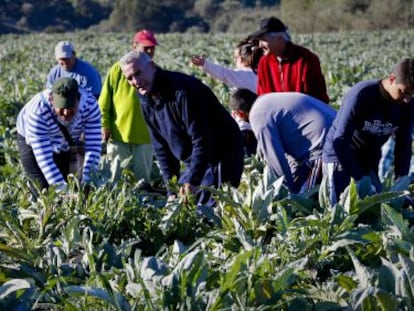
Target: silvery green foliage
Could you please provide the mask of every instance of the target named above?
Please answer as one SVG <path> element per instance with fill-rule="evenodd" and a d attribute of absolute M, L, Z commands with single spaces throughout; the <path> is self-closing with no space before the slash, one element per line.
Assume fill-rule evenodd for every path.
<path fill-rule="evenodd" d="M 246 161 L 241 185 L 237 190 L 227 186 L 212 191 L 217 203 L 215 209 L 205 209 L 176 200 L 166 205 L 166 198 L 142 194 L 126 170 L 124 180 L 116 185 L 109 184 L 109 163 L 103 160 L 99 171 L 94 177 L 95 188 L 88 198 L 75 190 L 80 185 L 71 177 L 68 195 L 60 196 L 52 189 L 44 191 L 37 203 L 32 201 L 18 161 L 13 129 L 17 112 L 26 100 L 43 88 L 47 70 L 53 63 L 53 47 L 62 34 L 31 34 L 26 36 L 3 36 L 0 65 L 6 75 L 0 81 L 0 134 L 3 138 L 6 165 L 0 166 L 0 298 L 0 309 L 8 310 L 53 309 L 82 310 L 295 310 L 413 310 L 413 235 L 409 216 L 412 211 L 407 195 L 413 193 L 408 176 L 395 181 L 390 174 L 383 183 L 383 193 L 373 193 L 369 182 L 352 183 L 337 204 L 330 205 L 325 181 L 311 192 L 297 195 L 288 194 L 282 179 L 276 179 L 260 159 L 254 157 Z M 343 94 L 350 86 L 361 80 L 383 77 L 408 49 L 401 47 L 412 41 L 414 32 L 410 29 L 396 32 L 324 34 L 301 35 L 296 38 L 319 54 L 333 106 L 339 106 Z M 160 34 L 160 44 L 157 49 L 156 63 L 163 68 L 187 72 L 200 78 L 210 86 L 223 104 L 227 104 L 230 90 L 201 71 L 188 65 L 189 55 L 204 52 L 214 61 L 231 63 L 231 51 L 240 37 L 228 34 L 203 35 Z M 94 63 L 104 74 L 119 56 L 119 47 L 130 40 L 131 34 L 98 34 L 79 32 L 65 35 L 75 44 L 79 56 Z M 32 62 L 32 52 L 36 50 L 36 62 Z M 314 200 L 318 191 L 319 201 Z"/>

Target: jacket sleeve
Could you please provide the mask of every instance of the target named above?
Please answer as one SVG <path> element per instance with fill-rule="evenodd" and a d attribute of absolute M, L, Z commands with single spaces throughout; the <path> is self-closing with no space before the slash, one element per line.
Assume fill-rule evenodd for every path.
<path fill-rule="evenodd" d="M 163 178 L 164 184 L 167 189 L 169 194 L 171 194 L 171 190 L 169 188 L 169 182 L 175 175 L 178 179 L 180 176 L 180 162 L 172 153 L 168 143 L 163 137 L 160 132 L 155 118 L 152 113 L 151 109 L 146 101 L 150 100 L 140 96 L 141 104 L 143 115 L 147 124 L 152 143 L 154 150 L 155 155 Z"/>
<path fill-rule="evenodd" d="M 115 68 L 115 64 L 110 70 L 107 75 L 102 86 L 101 93 L 98 102 L 101 113 L 102 121 L 102 128 L 106 129 L 110 129 L 110 116 L 113 105 L 113 82 L 112 82 L 116 75 Z"/>
<path fill-rule="evenodd" d="M 232 69 L 213 63 L 206 59 L 203 68 L 204 71 L 209 74 L 213 77 L 232 87 L 241 88 L 246 88 L 256 93 L 257 85 L 257 77 L 255 73 L 251 70 L 244 70 Z"/>
<path fill-rule="evenodd" d="M 345 98 L 339 110 L 336 118 L 337 118 L 336 128 L 333 137 L 333 147 L 338 158 L 343 167 L 350 176 L 359 181 L 364 176 L 363 169 L 357 159 L 355 152 L 352 148 L 351 145 L 353 134 L 356 128 L 356 116 L 355 111 L 357 110 L 358 102 L 358 96 L 350 96 Z"/>
<path fill-rule="evenodd" d="M 195 86 L 192 93 L 185 92 L 181 92 L 177 99 L 177 102 L 181 111 L 181 115 L 185 124 L 188 136 L 191 141 L 192 148 L 190 162 L 186 167 L 183 176 L 180 181 L 183 183 L 189 183 L 195 186 L 200 186 L 208 165 L 211 161 L 211 157 L 210 153 L 209 144 L 212 140 L 212 131 L 208 122 L 207 118 L 205 117 L 206 111 L 209 107 L 210 101 L 215 100 L 212 95 L 207 93 L 207 89 L 201 88 L 197 88 Z"/>
<path fill-rule="evenodd" d="M 102 88 L 102 80 L 100 74 L 97 69 L 96 70 L 93 66 L 93 69 L 90 74 L 90 77 L 88 77 L 92 80 L 88 82 L 91 86 L 92 93 L 95 97 L 97 99 L 99 98 Z"/>
<path fill-rule="evenodd" d="M 53 84 L 56 79 L 55 77 L 56 75 L 56 70 L 54 66 L 53 68 L 51 68 L 48 74 L 46 82 L 46 89 L 52 89 Z"/>
<path fill-rule="evenodd" d="M 49 111 L 40 109 L 36 111 L 31 111 L 27 113 L 26 136 L 27 134 L 26 140 L 30 141 L 31 146 L 36 160 L 40 169 L 45 177 L 49 185 L 60 185 L 66 183 L 63 176 L 54 161 L 53 156 L 53 149 L 49 134 L 49 129 L 52 123 L 52 116 Z"/>
<path fill-rule="evenodd" d="M 305 71 L 304 83 L 305 85 L 305 93 L 314 97 L 326 103 L 329 103 L 329 97 L 327 93 L 326 84 L 322 71 L 319 59 L 316 55 L 311 55 L 308 60 L 307 67 Z"/>
<path fill-rule="evenodd" d="M 269 86 L 270 82 L 269 79 L 270 79 L 268 71 L 267 58 L 266 56 L 263 56 L 261 60 L 259 62 L 257 76 L 257 95 L 259 96 L 263 94 L 271 92 L 270 91 Z"/>
<path fill-rule="evenodd" d="M 101 115 L 100 110 L 95 98 L 92 94 L 88 94 L 87 101 L 87 109 L 85 109 L 84 115 L 82 119 L 84 120 L 84 130 L 85 150 L 85 154 L 84 165 L 82 173 L 82 181 L 87 182 L 91 180 L 91 174 L 97 171 L 100 159 L 101 153 Z"/>

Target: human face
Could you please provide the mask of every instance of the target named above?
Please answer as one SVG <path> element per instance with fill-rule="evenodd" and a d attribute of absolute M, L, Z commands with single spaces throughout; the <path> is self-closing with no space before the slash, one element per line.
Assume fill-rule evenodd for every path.
<path fill-rule="evenodd" d="M 259 39 L 259 45 L 263 50 L 264 55 L 273 54 L 280 57 L 283 56 L 285 50 L 286 44 L 285 39 L 280 35 L 273 35 L 269 33 L 264 35 Z"/>
<path fill-rule="evenodd" d="M 60 108 L 54 107 L 54 110 L 57 116 L 60 121 L 64 121 L 62 123 L 66 125 L 66 124 L 70 123 L 76 114 L 76 113 L 78 109 L 79 100 L 78 99 L 74 107 L 70 108 Z M 53 96 L 52 94 L 51 101 L 53 105 Z"/>
<path fill-rule="evenodd" d="M 134 43 L 134 49 L 137 49 L 135 50 L 143 52 L 145 53 L 152 59 L 154 57 L 155 51 L 156 46 L 144 46 L 138 43 Z"/>
<path fill-rule="evenodd" d="M 237 47 L 234 51 L 234 53 L 233 58 L 237 69 L 240 69 L 246 67 L 242 61 L 241 58 L 239 51 L 239 50 Z"/>
<path fill-rule="evenodd" d="M 152 90 L 155 73 L 155 66 L 152 62 L 148 63 L 138 59 L 135 62 L 122 66 L 122 71 L 126 78 L 129 84 L 136 88 L 141 95 L 146 95 Z"/>
<path fill-rule="evenodd" d="M 57 63 L 63 68 L 68 71 L 69 71 L 74 67 L 76 60 L 76 56 L 74 55 L 70 56 L 72 57 L 66 58 L 61 58 L 57 60 Z"/>
<path fill-rule="evenodd" d="M 396 81 L 396 77 L 392 75 L 392 76 L 389 77 L 391 83 L 388 92 L 392 99 L 400 103 L 409 103 L 414 97 L 414 89 L 411 89 L 404 84 L 402 83 L 397 83 Z"/>

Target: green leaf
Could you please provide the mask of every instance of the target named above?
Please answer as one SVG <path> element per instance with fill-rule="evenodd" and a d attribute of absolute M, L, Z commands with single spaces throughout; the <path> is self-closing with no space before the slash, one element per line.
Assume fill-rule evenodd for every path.
<path fill-rule="evenodd" d="M 359 199 L 357 187 L 355 181 L 351 177 L 351 181 L 349 185 L 340 196 L 339 204 L 343 205 L 344 207 L 345 212 L 349 215 L 357 214 L 359 212 L 357 204 Z"/>
<path fill-rule="evenodd" d="M 393 294 L 396 294 L 397 283 L 399 278 L 399 273 L 400 275 L 398 268 L 391 262 L 381 257 L 382 265 L 379 270 L 378 279 L 378 287 L 383 290 L 384 290 Z"/>
<path fill-rule="evenodd" d="M 400 254 L 398 256 L 400 262 L 402 266 L 402 270 L 404 278 L 404 284 L 402 289 L 406 297 L 407 298 L 408 298 L 411 303 L 414 302 L 414 262 L 409 258 Z"/>
<path fill-rule="evenodd" d="M 379 205 L 383 203 L 387 203 L 399 198 L 405 197 L 408 193 L 409 192 L 403 191 L 399 192 L 384 192 L 372 195 L 373 196 L 368 196 L 358 202 L 357 201 L 355 212 L 361 214 L 365 212 L 375 205 Z"/>
<path fill-rule="evenodd" d="M 390 293 L 386 291 L 381 289 L 377 289 L 375 295 L 377 299 L 378 303 L 381 308 L 381 310 L 388 311 L 394 311 L 400 310 L 399 306 L 401 301 L 397 297 Z"/>
<path fill-rule="evenodd" d="M 362 265 L 355 255 L 349 247 L 346 247 L 350 255 L 355 268 L 356 274 L 358 278 L 360 285 L 361 288 L 368 288 L 370 285 L 371 276 L 366 267 Z"/>
<path fill-rule="evenodd" d="M 335 278 L 339 285 L 343 288 L 349 293 L 354 289 L 357 287 L 357 283 L 351 277 L 344 275 L 339 275 L 335 277 Z"/>
<path fill-rule="evenodd" d="M 394 227 L 399 231 L 402 239 L 412 243 L 414 243 L 414 234 L 410 229 L 407 222 L 400 213 L 395 210 L 395 209 L 388 205 L 384 205 L 382 208 L 383 220 L 384 224 L 396 226 Z"/>
<path fill-rule="evenodd" d="M 123 296 L 118 293 L 114 293 L 114 296 L 113 296 L 103 289 L 94 287 L 84 286 L 77 286 L 71 285 L 73 286 L 68 286 L 63 289 L 67 294 L 74 297 L 81 296 L 87 296 L 96 298 L 105 301 L 113 306 L 117 308 L 119 306 L 121 310 L 130 311 L 131 307 L 127 301 Z"/>

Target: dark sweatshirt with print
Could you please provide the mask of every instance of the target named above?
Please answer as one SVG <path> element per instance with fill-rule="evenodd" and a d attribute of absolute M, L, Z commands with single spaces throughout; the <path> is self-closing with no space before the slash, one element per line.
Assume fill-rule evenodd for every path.
<path fill-rule="evenodd" d="M 411 148 L 414 111 L 414 101 L 407 103 L 400 103 L 393 100 L 384 89 L 380 80 L 371 80 L 358 83 L 346 94 L 324 144 L 322 161 L 328 163 L 339 162 L 350 177 L 359 180 L 365 175 L 369 175 L 369 171 L 378 172 L 378 166 L 381 155 L 381 148 L 391 135 L 395 136 L 396 143 L 394 151 L 394 174 L 398 177 L 408 174 L 411 157 Z"/>

